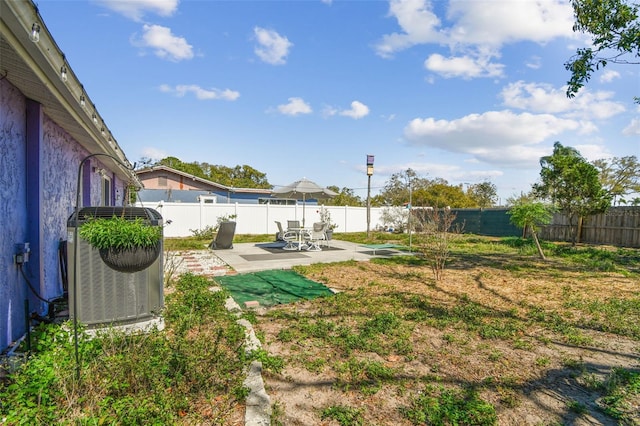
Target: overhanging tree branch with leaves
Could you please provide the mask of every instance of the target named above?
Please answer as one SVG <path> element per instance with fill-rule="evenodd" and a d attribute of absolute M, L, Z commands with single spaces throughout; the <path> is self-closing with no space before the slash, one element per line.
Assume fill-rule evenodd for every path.
<path fill-rule="evenodd" d="M 571 74 L 566 93 L 569 98 L 574 97 L 578 92 L 589 80 L 594 72 L 605 67 L 608 63 L 623 64 L 640 64 L 640 33 L 639 4 L 632 1 L 626 0 L 573 0 L 572 4 L 574 12 L 575 22 L 573 28 L 574 32 L 580 32 L 592 35 L 592 46 L 577 49 L 576 54 L 565 63 L 565 67 Z M 640 104 L 640 97 L 635 96 L 635 100 Z"/>

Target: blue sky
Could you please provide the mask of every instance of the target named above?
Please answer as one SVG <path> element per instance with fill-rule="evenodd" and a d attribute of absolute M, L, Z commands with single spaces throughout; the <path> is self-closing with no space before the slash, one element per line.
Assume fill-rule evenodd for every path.
<path fill-rule="evenodd" d="M 376 155 L 371 195 L 375 195 L 392 174 L 411 168 L 422 177 L 446 179 L 451 184 L 495 183 L 501 200 L 529 189 L 539 176 L 539 157 L 551 154 L 554 141 L 577 148 L 588 160 L 640 154 L 640 110 L 632 98 L 640 94 L 640 68 L 636 65 L 610 65 L 596 75 L 573 100 L 565 97 L 565 85 L 569 75 L 562 64 L 589 39 L 572 32 L 573 18 L 569 0 L 393 0 L 389 1 L 293 0 L 286 1 L 104 0 L 85 1 L 41 0 L 36 3 L 46 25 L 118 143 L 133 163 L 143 157 L 158 159 L 171 155 L 187 162 L 197 161 L 228 166 L 248 165 L 266 173 L 271 185 L 285 185 L 305 176 L 319 184 L 350 188 L 363 199 L 367 197 L 366 154 Z"/>

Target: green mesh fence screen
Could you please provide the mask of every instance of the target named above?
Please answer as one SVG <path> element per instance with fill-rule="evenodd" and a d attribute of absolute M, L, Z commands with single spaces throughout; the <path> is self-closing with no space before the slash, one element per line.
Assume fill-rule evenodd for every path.
<path fill-rule="evenodd" d="M 251 273 L 216 277 L 215 280 L 224 288 L 230 292 L 232 297 L 241 307 L 245 307 L 245 303 L 255 301 L 266 307 L 294 302 L 303 299 L 309 300 L 314 298 L 328 296 L 334 294 L 331 290 L 322 284 L 308 279 L 291 270 L 273 270 Z"/>
<path fill-rule="evenodd" d="M 510 217 L 507 213 L 508 209 L 451 209 L 456 215 L 456 219 L 453 224 L 453 230 L 457 226 L 463 227 L 463 233 L 470 233 L 489 236 L 521 236 L 523 231 L 510 223 Z"/>

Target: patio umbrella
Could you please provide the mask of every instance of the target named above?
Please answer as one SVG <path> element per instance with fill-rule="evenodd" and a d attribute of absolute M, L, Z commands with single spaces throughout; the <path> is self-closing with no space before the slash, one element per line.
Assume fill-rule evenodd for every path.
<path fill-rule="evenodd" d="M 338 194 L 311 181 L 303 177 L 302 179 L 272 191 L 272 196 L 280 196 L 286 198 L 292 198 L 303 201 L 303 215 L 302 224 L 305 225 L 305 207 L 307 199 L 326 199 L 338 195 Z"/>

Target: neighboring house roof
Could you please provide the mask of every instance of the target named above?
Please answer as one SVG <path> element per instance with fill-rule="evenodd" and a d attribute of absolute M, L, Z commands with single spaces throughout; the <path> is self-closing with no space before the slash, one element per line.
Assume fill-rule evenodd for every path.
<path fill-rule="evenodd" d="M 137 174 L 140 180 L 144 183 L 146 176 L 151 174 L 156 175 L 159 171 L 189 179 L 200 184 L 202 190 L 224 191 L 227 192 L 260 194 L 269 196 L 273 193 L 271 189 L 252 188 L 239 188 L 227 186 L 169 167 L 164 165 L 159 165 L 135 171 Z"/>
<path fill-rule="evenodd" d="M 91 154 L 102 153 L 114 156 L 130 168 L 131 164 L 106 125 L 41 18 L 34 3 L 30 1 L 0 0 L 0 57 L 2 61 L 0 79 L 5 78 L 28 98 L 41 104 L 46 114 L 69 134 Z M 132 180 L 134 184 L 141 185 L 135 173 L 107 156 L 99 158 L 101 162 L 111 169 L 117 176 L 125 181 Z M 31 39 L 32 32 L 37 29 L 38 41 Z M 66 79 L 62 79 L 62 70 L 66 71 Z"/>

